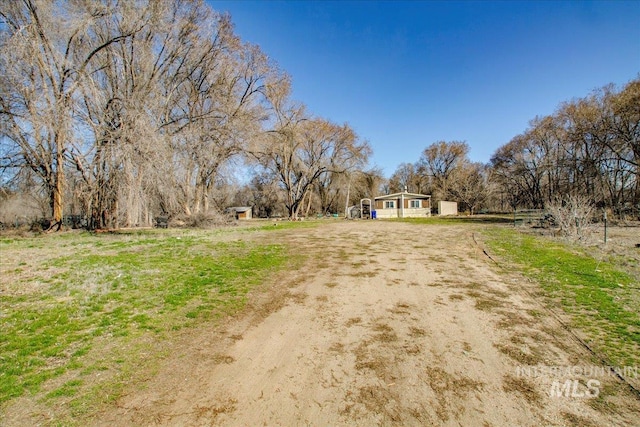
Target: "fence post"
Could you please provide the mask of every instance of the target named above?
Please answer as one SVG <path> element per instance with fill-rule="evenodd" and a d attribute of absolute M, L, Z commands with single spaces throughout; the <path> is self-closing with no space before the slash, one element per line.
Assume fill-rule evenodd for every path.
<path fill-rule="evenodd" d="M 607 214 L 606 209 L 605 207 L 604 214 L 604 242 L 606 245 L 607 241 Z"/>

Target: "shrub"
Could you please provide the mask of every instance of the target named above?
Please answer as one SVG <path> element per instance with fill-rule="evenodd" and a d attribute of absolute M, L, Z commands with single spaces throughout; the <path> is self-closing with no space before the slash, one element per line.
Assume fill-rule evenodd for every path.
<path fill-rule="evenodd" d="M 586 197 L 574 195 L 559 197 L 547 207 L 553 217 L 553 221 L 558 228 L 559 226 L 559 231 L 562 236 L 572 240 L 584 240 L 590 236 L 593 232 L 594 208 L 593 204 Z"/>
<path fill-rule="evenodd" d="M 169 221 L 169 224 L 173 227 L 204 228 L 212 228 L 231 225 L 235 224 L 235 220 L 232 216 L 213 211 L 206 213 L 200 213 L 189 215 L 183 215 L 176 217 Z"/>

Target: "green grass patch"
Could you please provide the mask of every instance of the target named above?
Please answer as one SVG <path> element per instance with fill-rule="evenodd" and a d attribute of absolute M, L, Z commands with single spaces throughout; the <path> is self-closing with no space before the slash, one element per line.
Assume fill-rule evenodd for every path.
<path fill-rule="evenodd" d="M 552 303 L 559 303 L 567 314 L 571 315 L 573 326 L 578 328 L 587 335 L 589 341 L 598 353 L 604 356 L 615 366 L 637 366 L 640 362 L 640 315 L 637 304 L 638 286 L 632 277 L 607 261 L 597 260 L 583 248 L 563 243 L 547 238 L 520 233 L 512 229 L 492 227 L 484 231 L 487 245 L 493 253 L 503 260 L 515 265 L 527 276 L 538 282 L 550 298 Z"/>
<path fill-rule="evenodd" d="M 35 395 L 43 391 L 48 399 L 70 398 L 92 399 L 82 393 L 100 393 L 101 387 L 84 386 L 83 376 L 129 364 L 135 364 L 142 345 L 135 345 L 161 339 L 174 331 L 237 311 L 245 304 L 249 290 L 264 281 L 267 275 L 287 265 L 289 259 L 285 245 L 260 243 L 239 239 L 218 239 L 225 232 L 215 231 L 172 230 L 143 232 L 113 235 L 95 235 L 87 233 L 72 233 L 34 238 L 3 239 L 0 243 L 0 273 L 11 275 L 8 292 L 0 292 L 0 405 L 26 393 Z M 71 380 L 53 389 L 45 384 L 65 373 L 71 376 Z M 23 252 L 29 265 L 16 271 L 17 262 L 24 262 Z M 103 360 L 99 353 L 104 351 L 114 352 Z"/>
<path fill-rule="evenodd" d="M 67 397 L 71 397 L 75 395 L 78 391 L 79 386 L 82 384 L 82 380 L 76 379 L 75 380 L 71 380 L 65 383 L 60 387 L 48 393 L 46 397 L 48 398 Z"/>
<path fill-rule="evenodd" d="M 248 225 L 238 229 L 238 231 L 244 231 L 248 232 L 257 231 L 278 231 L 294 229 L 304 229 L 313 228 L 325 223 L 331 222 L 333 220 L 314 219 L 299 221 L 291 221 L 286 219 L 274 220 L 261 219 L 247 224 Z"/>

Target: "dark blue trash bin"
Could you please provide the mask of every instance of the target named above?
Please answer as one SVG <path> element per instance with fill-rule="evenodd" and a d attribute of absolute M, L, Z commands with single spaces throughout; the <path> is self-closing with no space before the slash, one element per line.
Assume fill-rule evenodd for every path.
<path fill-rule="evenodd" d="M 372 211 L 371 212 L 371 217 L 372 219 L 376 219 L 377 218 L 376 213 L 376 211 L 374 210 Z"/>

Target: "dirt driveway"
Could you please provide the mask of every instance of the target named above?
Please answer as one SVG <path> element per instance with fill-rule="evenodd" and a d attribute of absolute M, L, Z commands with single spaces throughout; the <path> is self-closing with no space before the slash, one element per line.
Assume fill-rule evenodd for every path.
<path fill-rule="evenodd" d="M 113 408 L 92 421 L 99 425 L 231 425 L 235 426 L 280 425 L 441 425 L 446 426 L 639 425 L 640 402 L 619 380 L 603 371 L 589 371 L 599 365 L 536 299 L 537 287 L 513 273 L 499 270 L 475 243 L 473 226 L 421 226 L 383 221 L 335 222 L 310 229 L 299 229 L 275 234 L 309 256 L 307 263 L 298 270 L 283 274 L 267 293 L 254 294 L 248 310 L 217 329 L 201 328 L 186 335 L 156 373 L 140 388 L 121 398 Z"/>

